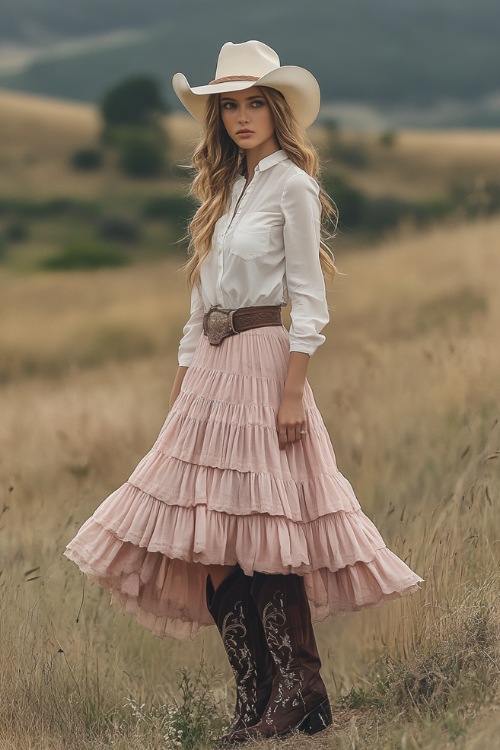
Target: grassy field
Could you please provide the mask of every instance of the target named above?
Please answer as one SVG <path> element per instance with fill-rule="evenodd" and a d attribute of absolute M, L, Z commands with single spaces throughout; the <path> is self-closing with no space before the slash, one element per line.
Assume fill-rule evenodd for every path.
<path fill-rule="evenodd" d="M 495 750 L 500 729 L 499 661 L 500 446 L 499 253 L 500 219 L 485 219 L 467 223 L 450 222 L 417 234 L 403 227 L 373 248 L 345 249 L 340 236 L 336 262 L 341 272 L 329 292 L 331 316 L 326 342 L 311 359 L 308 377 L 332 439 L 341 471 L 351 480 L 363 508 L 381 531 L 388 545 L 425 578 L 420 593 L 384 607 L 324 621 L 316 626 L 324 673 L 334 709 L 334 728 L 317 737 L 254 744 L 250 747 L 325 750 Z M 0 266 L 0 750 L 144 750 L 208 748 L 234 697 L 232 680 L 218 636 L 211 628 L 192 642 L 159 641 L 109 604 L 108 595 L 87 581 L 62 554 L 65 544 L 105 496 L 123 482 L 154 441 L 166 415 L 181 330 L 188 313 L 188 294 L 174 258 L 113 270 L 66 273 L 34 273 L 19 266 Z M 69 151 L 95 135 L 97 125 L 88 108 L 50 102 L 40 109 L 36 101 L 1 93 L 0 158 L 12 173 L 0 172 L 0 195 L 91 195 L 96 191 L 133 189 L 112 171 L 76 179 L 65 163 Z M 404 133 L 396 146 L 415 167 L 415 190 L 440 185 L 463 158 L 472 177 L 487 169 L 498 133 L 480 138 Z M 397 189 L 412 189 L 412 180 L 399 164 Z M 172 121 L 180 155 L 184 124 Z M 392 173 L 381 168 L 379 190 Z"/>
<path fill-rule="evenodd" d="M 496 345 L 500 308 L 496 285 L 500 262 L 497 249 L 500 221 L 483 222 L 456 227 L 442 227 L 417 237 L 401 235 L 372 253 L 352 252 L 337 261 L 342 272 L 329 294 L 332 312 L 327 341 L 310 362 L 309 378 L 335 446 L 341 470 L 351 479 L 363 506 L 381 530 L 388 544 L 427 579 L 422 592 L 386 607 L 319 623 L 317 630 L 326 679 L 335 707 L 335 730 L 310 742 L 288 740 L 282 747 L 389 748 L 493 747 L 498 725 L 494 688 L 498 673 L 498 496 L 500 353 Z M 0 748 L 161 748 L 163 735 L 174 719 L 193 729 L 183 712 L 176 669 L 186 666 L 195 681 L 195 701 L 207 723 L 213 714 L 203 693 L 204 674 L 196 676 L 201 655 L 221 671 L 213 699 L 231 698 L 231 679 L 219 642 L 211 630 L 191 643 L 157 640 L 109 605 L 107 595 L 83 580 L 76 568 L 62 558 L 63 546 L 106 494 L 120 484 L 153 442 L 164 418 L 176 362 L 176 345 L 187 310 L 187 294 L 173 263 L 89 274 L 1 275 L 2 362 L 18 363 L 4 374 L 0 434 L 2 523 L 1 528 Z M 176 695 L 180 707 L 172 719 L 165 706 Z"/>

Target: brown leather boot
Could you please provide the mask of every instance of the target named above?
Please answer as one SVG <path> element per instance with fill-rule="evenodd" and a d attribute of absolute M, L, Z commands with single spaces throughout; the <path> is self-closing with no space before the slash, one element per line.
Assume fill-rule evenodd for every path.
<path fill-rule="evenodd" d="M 276 669 L 271 696 L 262 719 L 251 727 L 233 733 L 232 740 L 235 744 L 254 738 L 286 737 L 296 729 L 311 735 L 323 730 L 332 723 L 331 709 L 324 683 L 319 673 L 321 664 L 312 627 L 309 604 L 305 591 L 303 578 L 295 574 L 283 575 L 267 575 L 256 572 L 252 589 L 262 621 L 267 641 Z"/>
<path fill-rule="evenodd" d="M 236 703 L 233 723 L 228 733 L 221 739 L 222 743 L 230 741 L 234 732 L 251 726 L 259 721 L 267 705 L 271 693 L 274 673 L 274 665 L 267 644 L 260 617 L 251 594 L 252 578 L 244 574 L 239 565 L 219 586 L 215 592 L 210 576 L 207 577 L 206 590 L 207 606 L 218 628 L 236 683 Z"/>

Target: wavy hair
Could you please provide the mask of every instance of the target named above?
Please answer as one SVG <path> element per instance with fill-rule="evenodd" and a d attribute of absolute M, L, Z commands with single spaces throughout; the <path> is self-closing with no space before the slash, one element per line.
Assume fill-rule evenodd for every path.
<path fill-rule="evenodd" d="M 220 94 L 210 94 L 208 99 L 204 121 L 202 137 L 193 154 L 191 165 L 196 171 L 189 193 L 197 199 L 199 206 L 188 227 L 188 259 L 180 270 L 185 272 L 189 288 L 199 283 L 201 264 L 210 251 L 212 236 L 216 222 L 225 213 L 234 179 L 238 174 L 246 172 L 246 155 L 244 150 L 239 148 L 227 133 L 221 117 Z M 275 89 L 268 87 L 258 87 L 268 102 L 274 119 L 276 139 L 291 161 L 319 182 L 320 171 L 318 154 L 306 135 L 304 128 L 300 126 L 283 94 Z M 320 184 L 321 220 L 320 261 L 323 273 L 333 279 L 336 272 L 333 253 L 327 242 L 335 236 L 338 218 L 337 208 Z M 329 233 L 328 226 L 334 229 Z"/>

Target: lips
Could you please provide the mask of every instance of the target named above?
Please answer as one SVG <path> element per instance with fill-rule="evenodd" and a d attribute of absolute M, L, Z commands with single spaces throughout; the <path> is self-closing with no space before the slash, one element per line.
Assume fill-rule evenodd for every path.
<path fill-rule="evenodd" d="M 247 129 L 243 129 L 239 131 L 237 131 L 237 134 L 242 135 L 247 134 L 251 134 L 254 132 L 252 131 Z"/>

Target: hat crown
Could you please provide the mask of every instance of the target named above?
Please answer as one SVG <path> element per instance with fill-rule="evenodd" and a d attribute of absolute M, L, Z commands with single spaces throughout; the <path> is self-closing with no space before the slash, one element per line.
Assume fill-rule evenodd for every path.
<path fill-rule="evenodd" d="M 251 40 L 246 42 L 237 44 L 230 42 L 225 43 L 220 51 L 215 75 L 215 79 L 231 76 L 255 76 L 259 78 L 280 67 L 280 58 L 274 50 L 262 42 L 255 40 Z"/>
<path fill-rule="evenodd" d="M 287 101 L 298 123 L 305 128 L 312 124 L 318 115 L 320 104 L 320 91 L 318 82 L 308 70 L 294 65 L 281 66 L 279 57 L 274 50 L 262 42 L 252 40 L 241 43 L 226 42 L 220 49 L 214 80 L 204 85 L 191 87 L 185 75 L 179 72 L 172 77 L 172 85 L 175 92 L 188 111 L 200 122 L 204 122 L 207 111 L 207 103 L 210 96 L 233 91 L 241 91 L 257 86 L 265 86 L 281 92 Z"/>

